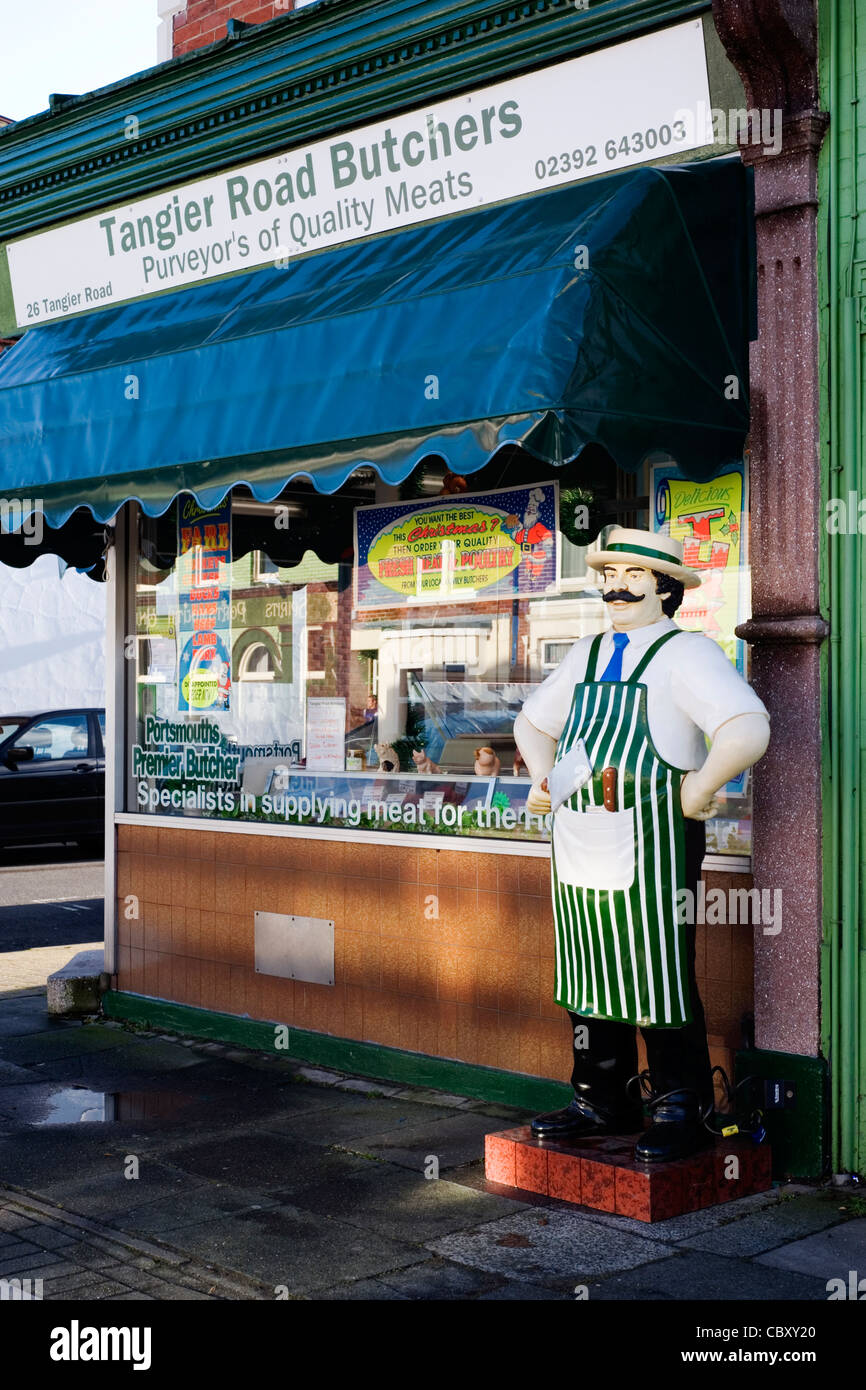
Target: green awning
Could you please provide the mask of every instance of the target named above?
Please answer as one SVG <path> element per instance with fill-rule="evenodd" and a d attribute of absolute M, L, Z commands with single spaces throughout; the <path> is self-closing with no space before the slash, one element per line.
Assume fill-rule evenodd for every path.
<path fill-rule="evenodd" d="M 213 506 L 233 484 L 246 483 L 258 501 L 272 501 L 294 477 L 304 476 L 321 492 L 334 493 L 358 467 L 371 466 L 390 484 L 400 483 L 426 455 L 441 455 L 455 472 L 472 475 L 503 445 L 516 443 L 554 468 L 575 458 L 588 443 L 602 445 L 621 468 L 635 471 L 650 451 L 667 450 L 689 476 L 702 480 L 741 455 L 748 424 L 748 347 L 753 299 L 753 220 L 749 172 L 733 157 L 696 164 L 633 169 L 293 260 L 286 268 L 269 268 L 34 328 L 0 360 L 0 485 L 3 495 L 40 509 L 58 527 L 82 504 L 103 522 L 134 497 L 149 515 L 161 515 L 181 491 Z"/>

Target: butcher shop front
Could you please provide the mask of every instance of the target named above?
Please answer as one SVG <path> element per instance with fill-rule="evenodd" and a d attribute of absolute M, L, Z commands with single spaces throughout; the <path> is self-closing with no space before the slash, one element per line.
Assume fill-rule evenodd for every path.
<path fill-rule="evenodd" d="M 676 615 L 681 626 L 712 636 L 747 680 L 751 650 L 736 630 L 750 619 L 749 341 L 756 333 L 752 170 L 713 136 L 712 108 L 742 102 L 742 90 L 708 17 L 684 9 L 673 23 L 601 45 L 584 43 L 580 10 L 564 18 L 555 51 L 509 48 L 493 77 L 468 64 L 423 93 L 381 87 L 375 103 L 337 96 L 314 116 L 310 80 L 293 87 L 298 115 L 270 116 L 240 149 L 181 139 L 176 167 L 135 144 L 111 194 L 94 174 L 87 196 L 26 218 L 6 241 L 5 334 L 17 340 L 0 362 L 3 468 L 47 518 L 45 546 L 109 581 L 107 1010 L 119 1016 L 288 1051 L 292 1056 L 541 1108 L 564 1096 L 571 1025 L 554 998 L 548 819 L 527 808 L 530 780 L 512 732 L 520 707 L 578 639 L 607 627 L 597 576 L 585 558 L 618 525 L 674 538 L 702 580 Z M 697 958 L 712 1058 L 733 1078 L 737 1051 L 754 1046 L 753 918 L 736 910 L 752 886 L 752 773 L 727 784 L 708 828 Z M 209 130 L 223 121 L 203 77 L 245 82 L 264 112 L 281 105 L 277 63 L 327 65 L 329 48 L 352 31 L 352 11 L 311 8 L 258 30 L 129 80 L 139 103 L 163 101 L 167 83 L 195 96 Z M 74 126 L 98 94 L 59 114 Z M 43 117 L 28 123 L 35 159 Z M 24 158 L 5 134 L 0 153 Z M 84 294 L 101 286 L 97 312 Z"/>

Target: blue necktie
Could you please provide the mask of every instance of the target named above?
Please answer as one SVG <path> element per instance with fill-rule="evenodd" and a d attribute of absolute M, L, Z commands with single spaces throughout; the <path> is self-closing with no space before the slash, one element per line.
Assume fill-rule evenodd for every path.
<path fill-rule="evenodd" d="M 607 666 L 599 679 L 603 681 L 620 681 L 622 677 L 622 669 L 623 651 L 629 640 L 627 633 L 615 632 L 613 635 L 614 651 Z"/>

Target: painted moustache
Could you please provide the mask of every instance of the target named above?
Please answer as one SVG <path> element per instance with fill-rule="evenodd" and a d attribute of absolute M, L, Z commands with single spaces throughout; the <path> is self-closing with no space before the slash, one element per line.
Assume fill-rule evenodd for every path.
<path fill-rule="evenodd" d="M 636 595 L 627 590 L 612 590 L 603 593 L 602 597 L 604 602 L 610 603 L 616 601 L 623 601 L 631 603 L 642 602 L 646 595 Z"/>

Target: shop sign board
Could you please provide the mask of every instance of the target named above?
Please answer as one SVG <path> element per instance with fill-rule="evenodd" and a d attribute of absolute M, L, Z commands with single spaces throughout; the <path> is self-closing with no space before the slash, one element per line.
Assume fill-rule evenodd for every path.
<path fill-rule="evenodd" d="M 192 182 L 10 242 L 7 250 L 16 321 L 21 328 L 267 265 L 290 269 L 295 258 L 323 249 L 703 147 L 714 141 L 702 21 L 695 19 L 406 112 Z"/>
<path fill-rule="evenodd" d="M 477 494 L 458 494 L 429 500 L 361 507 L 355 509 L 355 607 L 359 611 L 403 606 L 410 603 L 476 601 L 537 597 L 555 584 L 558 567 L 558 484 L 550 483 Z"/>

